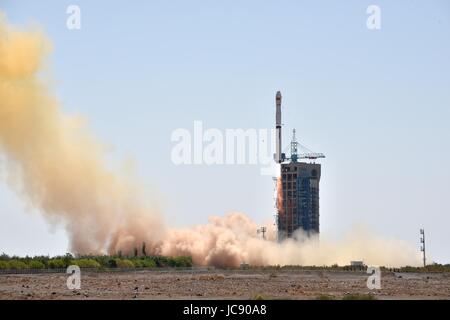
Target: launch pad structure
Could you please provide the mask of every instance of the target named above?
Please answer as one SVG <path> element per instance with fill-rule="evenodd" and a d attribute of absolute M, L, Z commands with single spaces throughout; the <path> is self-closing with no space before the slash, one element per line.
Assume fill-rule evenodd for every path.
<path fill-rule="evenodd" d="M 324 154 L 311 152 L 303 153 L 298 153 L 299 142 L 297 142 L 295 128 L 293 131 L 293 135 L 291 143 L 291 154 L 288 158 L 282 151 L 282 139 L 281 106 L 282 96 L 279 90 L 276 95 L 276 152 L 273 157 L 276 163 L 280 164 L 280 169 L 279 178 L 277 179 L 276 218 L 278 242 L 288 238 L 295 238 L 296 231 L 300 230 L 308 236 L 315 234 L 319 234 L 320 230 L 319 214 L 319 185 L 321 174 L 321 164 L 315 162 L 316 159 L 325 158 Z M 311 161 L 309 162 L 301 161 L 302 159 Z"/>

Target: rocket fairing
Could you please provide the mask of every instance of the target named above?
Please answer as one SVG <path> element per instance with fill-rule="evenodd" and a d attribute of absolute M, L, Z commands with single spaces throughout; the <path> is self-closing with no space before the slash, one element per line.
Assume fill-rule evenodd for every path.
<path fill-rule="evenodd" d="M 281 93 L 279 90 L 276 95 L 276 128 L 281 127 L 281 102 L 282 98 Z"/>
<path fill-rule="evenodd" d="M 283 156 L 281 150 L 282 146 L 282 142 L 281 121 L 281 102 L 282 98 L 281 93 L 279 90 L 276 94 L 276 152 L 274 156 L 275 162 L 278 163 L 282 163 L 283 161 Z"/>

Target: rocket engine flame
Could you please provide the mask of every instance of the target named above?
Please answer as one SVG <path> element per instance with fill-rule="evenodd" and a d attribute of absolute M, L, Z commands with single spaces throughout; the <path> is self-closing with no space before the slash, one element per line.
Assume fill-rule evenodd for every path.
<path fill-rule="evenodd" d="M 283 200 L 283 195 L 282 180 L 280 176 L 279 178 L 278 176 L 276 185 L 277 191 L 276 205 L 277 207 L 278 213 L 282 215 L 284 213 Z"/>
<path fill-rule="evenodd" d="M 70 251 L 74 253 L 130 253 L 145 241 L 149 253 L 168 255 L 191 255 L 197 265 L 235 266 L 244 261 L 254 265 L 312 264 L 319 265 L 336 263 L 345 264 L 354 259 L 362 259 L 369 264 L 392 265 L 420 265 L 420 256 L 413 247 L 400 241 L 392 241 L 373 236 L 366 232 L 354 232 L 340 241 L 321 240 L 320 245 L 313 239 L 299 243 L 289 239 L 282 243 L 275 242 L 275 229 L 271 223 L 267 225 L 267 241 L 256 236 L 257 225 L 242 213 L 231 213 L 221 217 L 211 217 L 208 224 L 186 229 L 175 229 L 168 227 L 155 205 L 145 200 L 137 183 L 130 178 L 108 167 L 103 146 L 90 132 L 83 123 L 82 119 L 64 114 L 57 99 L 52 95 L 43 73 L 45 60 L 51 50 L 51 44 L 40 31 L 19 31 L 9 26 L 0 12 L 0 153 L 4 155 L 7 180 L 16 191 L 43 214 L 49 223 L 63 225 L 70 239 Z M 279 192 L 279 204 L 283 197 Z"/>

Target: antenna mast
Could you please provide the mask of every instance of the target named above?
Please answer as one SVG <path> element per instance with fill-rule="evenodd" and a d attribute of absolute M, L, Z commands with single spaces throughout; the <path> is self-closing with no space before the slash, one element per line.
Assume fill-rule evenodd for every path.
<path fill-rule="evenodd" d="M 262 237 L 265 241 L 266 237 L 265 239 L 265 234 L 267 230 L 266 227 L 263 226 L 258 229 L 257 230 L 257 234 L 262 233 Z"/>
<path fill-rule="evenodd" d="M 421 250 L 423 253 L 423 262 L 424 268 L 426 265 L 426 255 L 425 238 L 425 232 L 423 228 L 419 230 L 421 235 L 420 242 L 422 243 Z"/>

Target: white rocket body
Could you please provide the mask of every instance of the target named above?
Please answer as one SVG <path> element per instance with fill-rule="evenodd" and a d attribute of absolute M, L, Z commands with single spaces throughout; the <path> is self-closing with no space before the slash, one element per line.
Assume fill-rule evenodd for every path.
<path fill-rule="evenodd" d="M 283 157 L 281 149 L 282 148 L 282 144 L 281 115 L 281 102 L 282 98 L 281 93 L 279 90 L 276 95 L 276 152 L 274 156 L 276 164 L 277 163 L 282 163 L 283 161 Z"/>

